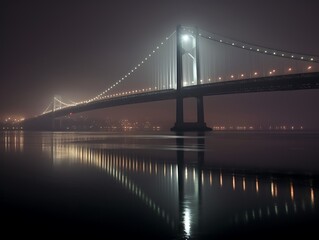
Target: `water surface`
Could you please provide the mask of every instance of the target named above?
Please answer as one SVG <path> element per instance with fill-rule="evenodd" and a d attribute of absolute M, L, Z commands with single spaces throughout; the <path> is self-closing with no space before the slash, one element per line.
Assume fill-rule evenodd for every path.
<path fill-rule="evenodd" d="M 46 237 L 51 236 L 92 237 L 144 239 L 222 239 L 230 237 L 275 237 L 279 234 L 288 237 L 298 234 L 305 236 L 315 232 L 319 218 L 318 200 L 319 146 L 319 135 L 315 133 L 211 133 L 204 135 L 193 134 L 177 135 L 170 133 L 107 133 L 81 132 L 77 133 L 63 132 L 0 132 L 0 188 L 1 194 L 0 211 L 3 220 L 1 226 L 2 234 Z"/>

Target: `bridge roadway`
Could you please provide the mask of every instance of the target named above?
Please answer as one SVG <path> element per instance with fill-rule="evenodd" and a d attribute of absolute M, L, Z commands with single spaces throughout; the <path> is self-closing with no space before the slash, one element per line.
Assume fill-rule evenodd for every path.
<path fill-rule="evenodd" d="M 185 87 L 179 92 L 175 89 L 161 90 L 116 97 L 110 98 L 70 107 L 59 110 L 27 119 L 23 123 L 24 129 L 31 129 L 48 130 L 52 129 L 52 120 L 56 118 L 66 116 L 70 114 L 117 106 L 140 103 L 165 100 L 176 99 L 178 94 L 185 98 L 201 96 L 221 95 L 228 94 L 260 92 L 275 91 L 283 91 L 309 89 L 319 89 L 319 72 L 314 72 L 312 73 L 306 73 L 265 77 L 249 79 L 237 80 L 194 85 Z"/>

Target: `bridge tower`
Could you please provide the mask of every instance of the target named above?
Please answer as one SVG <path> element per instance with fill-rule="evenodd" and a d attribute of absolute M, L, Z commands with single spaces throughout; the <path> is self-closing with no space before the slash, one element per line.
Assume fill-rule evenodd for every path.
<path fill-rule="evenodd" d="M 206 126 L 204 119 L 204 107 L 203 96 L 196 96 L 197 104 L 197 122 L 184 122 L 184 109 L 183 102 L 184 98 L 183 93 L 183 88 L 189 86 L 200 84 L 200 78 L 201 80 L 200 71 L 199 44 L 199 35 L 198 28 L 191 28 L 178 25 L 176 33 L 177 45 L 177 86 L 176 109 L 176 121 L 175 125 L 170 130 L 179 132 L 188 131 L 211 131 L 212 129 Z"/>
<path fill-rule="evenodd" d="M 53 115 L 52 122 L 52 126 L 51 130 L 56 131 L 61 130 L 61 119 L 55 118 L 55 111 L 60 110 L 62 107 L 62 97 L 58 95 L 54 95 L 52 110 Z"/>

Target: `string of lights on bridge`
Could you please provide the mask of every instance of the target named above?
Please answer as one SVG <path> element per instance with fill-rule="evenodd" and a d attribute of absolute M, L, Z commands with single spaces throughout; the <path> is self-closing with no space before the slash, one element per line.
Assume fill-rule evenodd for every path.
<path fill-rule="evenodd" d="M 63 109 L 67 107 L 71 107 L 76 106 L 82 104 L 87 104 L 91 102 L 108 98 L 117 96 L 121 96 L 131 94 L 144 92 L 148 91 L 152 91 L 152 89 L 152 88 L 148 88 L 136 90 L 127 91 L 119 93 L 109 95 L 105 95 L 112 90 L 118 85 L 129 78 L 131 76 L 148 61 L 151 57 L 155 55 L 159 50 L 176 32 L 175 30 L 174 32 L 167 37 L 166 37 L 164 41 L 162 41 L 145 57 L 140 62 L 124 75 L 117 81 L 112 84 L 106 89 L 102 92 L 94 97 L 90 99 L 79 102 L 73 102 L 70 104 L 63 102 L 55 97 L 53 101 L 57 101 L 63 105 L 65 106 L 63 107 L 59 107 L 54 110 L 59 110 Z M 42 114 L 45 114 L 51 112 L 50 108 L 52 104 L 52 101 Z M 155 87 L 153 89 L 157 91 L 157 87 Z"/>
<path fill-rule="evenodd" d="M 242 79 L 255 78 L 260 77 L 260 75 L 264 76 L 264 74 L 259 73 L 261 72 L 256 72 L 258 71 L 246 74 L 243 73 L 231 74 L 228 76 L 220 76 L 215 79 L 213 78 L 212 77 L 204 80 L 202 78 L 199 82 L 199 84 L 211 83 L 223 81 L 228 81 Z M 161 90 L 156 87 L 150 88 L 134 89 L 133 89 L 126 91 L 120 91 L 116 93 L 106 95 L 98 99 L 92 100 L 95 101 L 107 100 L 107 99 L 131 95 L 150 92 L 159 90 Z M 54 109 L 59 110 L 70 107 L 76 106 L 80 104 L 86 104 L 91 102 L 70 103 L 72 104 L 69 104 L 65 102 L 64 102 L 57 98 L 53 99 L 63 105 Z M 278 75 L 278 70 L 274 69 L 268 71 L 265 75 L 270 76 L 274 76 Z M 52 107 L 52 101 L 50 104 L 42 114 L 46 114 L 47 113 L 52 112 L 51 105 Z M 294 68 L 290 67 L 286 68 L 287 73 L 293 74 L 294 72 Z M 304 70 L 310 71 L 314 68 L 310 65 Z M 185 83 L 184 81 L 183 86 L 187 86 L 189 85 L 186 81 Z M 193 85 L 196 82 L 192 82 Z"/>
<path fill-rule="evenodd" d="M 261 46 L 259 46 L 252 44 L 226 38 L 216 34 L 206 33 L 199 33 L 199 35 L 203 38 L 223 44 L 238 48 L 248 50 L 246 51 L 251 51 L 262 54 L 285 58 L 302 61 L 319 63 L 319 56 L 312 56 L 304 54 L 290 52 L 284 51 L 277 49 L 272 49 Z M 194 34 L 194 32 L 190 30 L 184 29 L 184 31 L 186 31 L 192 34 Z"/>
<path fill-rule="evenodd" d="M 109 87 L 102 92 L 96 96 L 88 100 L 83 101 L 75 103 L 75 105 L 80 104 L 89 103 L 93 101 L 107 98 L 106 96 L 102 96 L 106 94 L 119 84 L 127 79 L 132 75 L 133 75 L 135 71 L 136 71 L 144 65 L 152 56 L 156 54 L 163 45 L 174 35 L 176 31 L 175 30 L 172 34 L 165 38 L 166 39 L 159 44 L 141 61 L 123 76 L 117 81 Z"/>

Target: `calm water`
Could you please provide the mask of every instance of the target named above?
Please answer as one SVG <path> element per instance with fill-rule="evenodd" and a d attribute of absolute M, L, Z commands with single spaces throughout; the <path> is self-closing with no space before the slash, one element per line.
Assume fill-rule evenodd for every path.
<path fill-rule="evenodd" d="M 56 236 L 89 237 L 120 239 L 222 239 L 233 237 L 275 237 L 279 234 L 288 237 L 300 233 L 305 236 L 317 232 L 319 217 L 319 191 L 318 187 L 319 165 L 319 134 L 311 133 L 210 133 L 203 136 L 194 134 L 179 136 L 169 133 L 63 133 L 41 132 L 0 132 L 0 194 L 1 234 L 47 237 Z"/>

